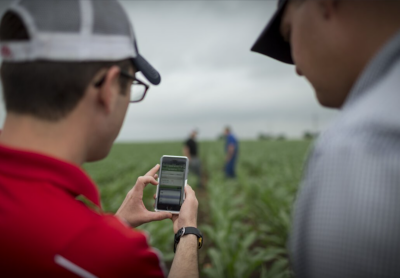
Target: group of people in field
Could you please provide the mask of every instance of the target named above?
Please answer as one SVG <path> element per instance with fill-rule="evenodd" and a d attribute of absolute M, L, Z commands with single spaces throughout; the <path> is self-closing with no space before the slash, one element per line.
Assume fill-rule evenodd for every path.
<path fill-rule="evenodd" d="M 184 142 L 183 153 L 189 160 L 189 171 L 197 176 L 198 182 L 197 187 L 201 189 L 204 185 L 205 176 L 202 170 L 201 162 L 199 154 L 199 148 L 197 140 L 198 130 L 193 130 L 190 134 L 189 138 Z M 230 178 L 236 178 L 236 172 L 235 170 L 238 156 L 239 148 L 239 143 L 235 135 L 231 131 L 231 127 L 225 127 L 224 132 L 225 147 L 224 148 L 225 156 L 224 167 L 224 171 L 225 177 Z"/>
<path fill-rule="evenodd" d="M 0 277 L 166 277 L 199 277 L 198 252 L 203 239 L 197 223 L 198 202 L 194 190 L 188 185 L 185 189 L 186 198 L 179 213 L 148 211 L 143 203 L 143 188 L 149 184 L 156 185 L 160 166 L 156 165 L 137 180 L 115 214 L 106 213 L 102 209 L 99 191 L 94 183 L 81 168 L 83 163 L 100 160 L 107 156 L 120 130 L 129 104 L 143 101 L 150 87 L 147 83 L 157 85 L 162 81 L 159 72 L 140 54 L 131 23 L 124 9 L 117 1 L 79 0 L 22 0 L 14 3 L 5 11 L 0 23 L 1 80 L 7 114 L 0 138 Z M 290 65 L 313 86 L 317 100 L 323 106 L 340 110 L 339 116 L 317 139 L 308 157 L 302 182 L 294 207 L 292 227 L 288 244 L 292 269 L 296 278 L 347 278 L 400 277 L 400 58 L 400 1 L 386 0 L 278 0 L 277 9 L 253 46 L 253 51 Z M 136 228 L 142 224 L 171 218 L 174 230 L 171 234 L 175 255 L 170 270 L 166 270 L 157 251 L 150 246 L 146 235 Z M 227 177 L 235 177 L 235 165 L 238 155 L 238 142 L 227 128 L 225 172 Z M 193 134 L 186 144 L 185 152 L 191 160 L 192 172 L 201 173 L 198 151 Z M 141 71 L 147 82 L 136 76 Z M 269 219 L 258 219 L 268 226 Z"/>

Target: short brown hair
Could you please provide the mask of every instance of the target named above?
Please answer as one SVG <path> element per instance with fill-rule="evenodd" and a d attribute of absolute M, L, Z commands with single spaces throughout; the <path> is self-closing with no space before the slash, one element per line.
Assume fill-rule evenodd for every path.
<path fill-rule="evenodd" d="M 111 67 L 115 65 L 121 68 L 121 70 L 128 71 L 132 64 L 129 59 L 119 61 L 105 62 L 69 62 L 47 61 L 22 62 L 18 63 L 12 62 L 3 62 L 1 68 L 1 78 L 6 109 L 9 112 L 34 116 L 45 120 L 56 121 L 61 119 L 70 113 L 77 105 L 82 98 L 87 87 L 97 72 L 102 69 Z M 29 40 L 29 35 L 24 25 L 19 16 L 12 12 L 8 12 L 4 15 L 0 25 L 0 41 L 21 40 Z M 125 78 L 120 78 L 121 92 L 125 92 L 130 80 Z"/>

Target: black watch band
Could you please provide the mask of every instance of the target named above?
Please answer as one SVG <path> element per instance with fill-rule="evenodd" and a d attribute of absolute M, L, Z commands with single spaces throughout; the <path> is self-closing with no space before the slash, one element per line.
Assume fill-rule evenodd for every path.
<path fill-rule="evenodd" d="M 175 234 L 174 241 L 174 254 L 176 251 L 176 249 L 181 237 L 188 234 L 193 234 L 197 236 L 198 240 L 198 249 L 200 249 L 202 247 L 203 243 L 203 237 L 201 233 L 197 228 L 193 227 L 183 227 Z"/>

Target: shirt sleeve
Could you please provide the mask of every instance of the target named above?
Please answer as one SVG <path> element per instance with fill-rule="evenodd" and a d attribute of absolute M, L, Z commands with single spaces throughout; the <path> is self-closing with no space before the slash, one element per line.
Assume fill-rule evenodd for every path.
<path fill-rule="evenodd" d="M 342 277 L 400 277 L 400 269 L 398 261 L 400 255 L 400 156 L 395 150 L 400 149 L 399 142 L 391 145 L 377 142 L 366 142 L 361 138 L 354 137 L 317 148 L 314 152 L 308 166 L 308 170 L 300 193 L 297 200 L 291 241 L 292 257 L 296 277 L 306 278 L 321 277 L 327 278 Z"/>
<path fill-rule="evenodd" d="M 94 225 L 84 231 L 77 237 L 61 252 L 57 256 L 63 261 L 67 261 L 73 264 L 72 270 L 68 265 L 60 265 L 73 273 L 76 267 L 92 275 L 87 277 L 144 277 L 155 277 L 153 278 L 165 277 L 161 263 L 157 251 L 149 247 L 146 236 L 141 232 L 133 230 L 127 227 L 117 218 L 111 215 L 107 215 L 103 217 L 101 222 Z"/>
<path fill-rule="evenodd" d="M 230 134 L 227 138 L 227 144 L 226 144 L 227 146 L 232 145 L 236 148 L 236 142 L 235 138 L 231 135 Z"/>

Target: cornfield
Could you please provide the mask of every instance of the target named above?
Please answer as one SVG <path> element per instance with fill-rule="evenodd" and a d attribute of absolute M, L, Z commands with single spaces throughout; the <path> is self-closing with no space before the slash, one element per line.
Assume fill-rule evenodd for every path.
<path fill-rule="evenodd" d="M 291 223 L 291 213 L 310 142 L 304 141 L 248 141 L 240 142 L 236 179 L 226 179 L 223 174 L 224 156 L 224 141 L 200 142 L 200 156 L 202 163 L 204 188 L 196 188 L 197 177 L 189 174 L 189 184 L 195 189 L 199 204 L 199 212 L 198 225 L 204 236 L 204 245 L 200 252 L 200 265 L 201 277 L 251 277 L 276 278 L 293 277 L 288 260 L 287 241 Z M 107 159 L 94 163 L 86 164 L 84 168 L 99 186 L 104 210 L 108 212 L 116 211 L 130 188 L 135 184 L 137 177 L 144 174 L 158 163 L 162 155 L 182 155 L 182 143 L 147 143 L 115 144 Z M 166 264 L 170 265 L 173 258 L 173 235 L 172 222 L 168 220 L 142 225 L 139 229 L 145 230 L 150 236 L 150 244 L 161 251 Z M 146 208 L 153 210 L 153 195 L 156 190 L 156 186 L 148 185 L 145 190 L 144 197 Z"/>

